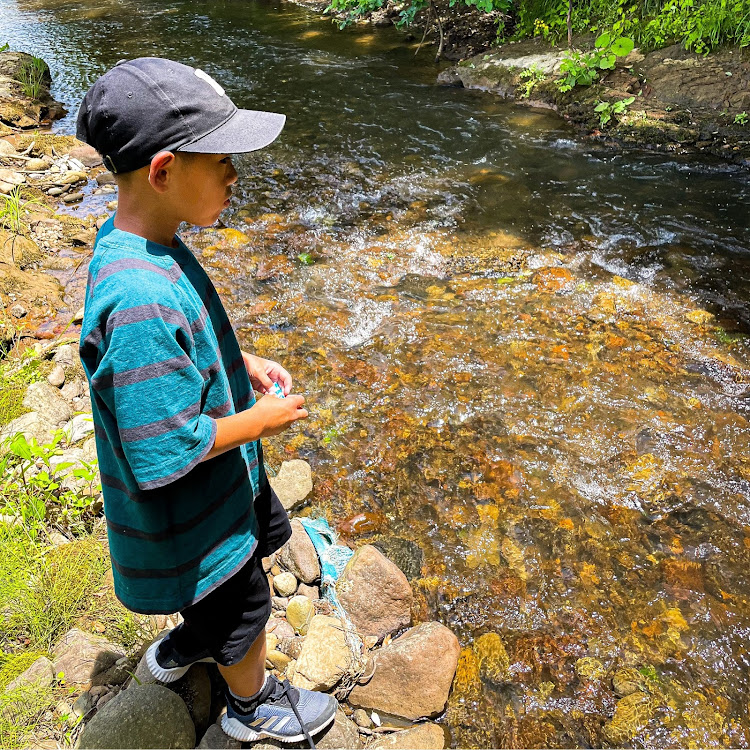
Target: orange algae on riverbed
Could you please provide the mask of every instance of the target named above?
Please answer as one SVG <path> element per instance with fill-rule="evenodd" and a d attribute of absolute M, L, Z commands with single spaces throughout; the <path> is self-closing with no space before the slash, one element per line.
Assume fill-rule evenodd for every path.
<path fill-rule="evenodd" d="M 445 720 L 458 746 L 598 746 L 608 741 L 662 745 L 701 740 L 710 744 L 748 740 L 741 676 L 716 674 L 716 651 L 727 664 L 750 615 L 743 574 L 750 562 L 748 510 L 739 483 L 746 481 L 750 434 L 734 399 L 750 376 L 744 342 L 724 344 L 709 316 L 680 294 L 651 288 L 575 261 L 575 256 L 536 250 L 516 238 L 417 231 L 405 223 L 323 248 L 292 216 L 283 222 L 263 217 L 240 228 L 253 241 L 249 248 L 236 247 L 212 229 L 191 237 L 194 246 L 217 248 L 209 261 L 236 321 L 242 344 L 288 365 L 310 408 L 310 418 L 283 439 L 268 441 L 267 460 L 273 468 L 290 455 L 310 460 L 316 477 L 312 512 L 350 520 L 350 542 L 418 543 L 422 576 L 414 581 L 418 616 L 440 618 L 456 631 L 465 645 Z M 613 675 L 625 667 L 650 675 L 643 698 L 626 701 L 613 690 Z M 481 649 L 497 640 L 508 654 L 490 669 Z M 300 261 L 294 253 L 303 247 L 315 254 L 313 264 Z M 281 272 L 252 274 L 273 258 Z"/>

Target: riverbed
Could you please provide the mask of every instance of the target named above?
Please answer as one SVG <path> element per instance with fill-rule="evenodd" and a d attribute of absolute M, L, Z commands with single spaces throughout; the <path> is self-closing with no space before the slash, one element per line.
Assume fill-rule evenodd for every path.
<path fill-rule="evenodd" d="M 285 112 L 289 124 L 270 149 L 235 159 L 240 177 L 223 227 L 184 233 L 221 292 L 243 346 L 286 364 L 310 408 L 310 419 L 268 446 L 270 470 L 292 456 L 311 461 L 316 482 L 310 512 L 327 514 L 352 543 L 377 542 L 407 572 L 418 595 L 417 618 L 437 617 L 455 631 L 465 648 L 445 721 L 457 747 L 581 747 L 609 743 L 636 746 L 746 746 L 750 741 L 747 639 L 750 632 L 750 431 L 749 176 L 724 162 L 609 148 L 581 141 L 554 113 L 515 108 L 484 93 L 434 86 L 438 69 L 395 29 L 354 28 L 340 33 L 329 21 L 295 5 L 271 3 L 0 0 L 3 42 L 45 58 L 52 70 L 55 97 L 71 108 L 56 130 L 74 133 L 76 104 L 93 79 L 121 58 L 157 54 L 189 62 L 214 76 L 239 106 Z M 611 717 L 624 698 L 613 690 L 612 676 L 629 667 L 643 678 L 631 693 L 644 696 L 613 730 Z M 491 630 L 501 635 L 509 658 L 506 673 L 488 671 L 471 644 Z M 92 195 L 70 212 L 100 214 L 105 199 Z M 86 272 L 81 267 L 67 294 L 80 295 Z"/>

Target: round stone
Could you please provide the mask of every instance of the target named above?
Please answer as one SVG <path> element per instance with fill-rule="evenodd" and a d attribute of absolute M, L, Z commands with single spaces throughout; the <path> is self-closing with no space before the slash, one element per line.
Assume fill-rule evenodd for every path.
<path fill-rule="evenodd" d="M 297 588 L 297 579 L 291 572 L 283 572 L 273 577 L 273 586 L 280 596 L 285 597 L 293 595 Z"/>

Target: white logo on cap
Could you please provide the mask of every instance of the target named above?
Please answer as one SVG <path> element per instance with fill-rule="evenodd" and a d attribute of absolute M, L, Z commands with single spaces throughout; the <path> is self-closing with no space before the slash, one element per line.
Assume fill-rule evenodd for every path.
<path fill-rule="evenodd" d="M 220 96 L 224 96 L 225 92 L 223 88 L 209 75 L 200 69 L 195 69 L 194 72 L 196 76 L 210 84 L 214 89 Z"/>

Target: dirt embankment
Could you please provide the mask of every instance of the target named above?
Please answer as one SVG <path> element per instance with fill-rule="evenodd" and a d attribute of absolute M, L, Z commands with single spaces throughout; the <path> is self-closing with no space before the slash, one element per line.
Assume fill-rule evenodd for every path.
<path fill-rule="evenodd" d="M 643 55 L 636 49 L 591 86 L 579 87 L 564 93 L 559 91 L 559 65 L 567 51 L 534 40 L 500 47 L 471 57 L 441 73 L 438 80 L 444 84 L 489 91 L 527 106 L 551 108 L 592 136 L 621 143 L 663 150 L 709 152 L 750 169 L 750 50 L 724 49 L 703 57 L 675 45 Z M 598 102 L 616 103 L 630 97 L 635 99 L 624 112 L 603 125 L 595 108 Z M 532 68 L 544 74 L 544 78 L 532 86 L 522 74 Z"/>

